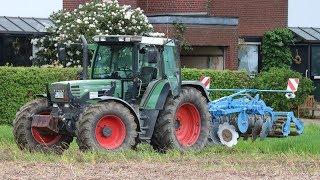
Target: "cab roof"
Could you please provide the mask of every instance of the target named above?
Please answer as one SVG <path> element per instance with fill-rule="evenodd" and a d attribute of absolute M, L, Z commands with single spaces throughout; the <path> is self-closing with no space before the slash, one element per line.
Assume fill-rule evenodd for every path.
<path fill-rule="evenodd" d="M 101 42 L 111 42 L 109 43 L 115 42 L 113 43 L 126 42 L 128 43 L 133 42 L 138 42 L 142 44 L 159 45 L 163 45 L 171 41 L 171 39 L 160 37 L 153 37 L 143 36 L 125 35 L 97 35 L 99 36 L 94 36 L 94 38 L 93 38 L 96 43 Z"/>

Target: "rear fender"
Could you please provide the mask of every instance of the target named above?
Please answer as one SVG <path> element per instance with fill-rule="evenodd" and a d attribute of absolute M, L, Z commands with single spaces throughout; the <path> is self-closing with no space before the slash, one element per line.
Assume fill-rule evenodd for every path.
<path fill-rule="evenodd" d="M 51 99 L 49 87 L 49 84 L 47 84 L 46 87 L 46 94 L 36 94 L 35 97 L 40 98 L 45 98 L 49 101 L 48 102 L 50 106 L 52 104 Z"/>
<path fill-rule="evenodd" d="M 138 135 L 141 140 L 150 140 L 153 134 L 155 125 L 156 123 L 159 112 L 163 109 L 165 103 L 170 92 L 170 85 L 168 81 L 166 80 L 155 80 L 148 84 L 148 86 L 144 94 L 140 103 L 140 110 L 141 120 L 140 118 L 142 132 Z"/>
<path fill-rule="evenodd" d="M 200 91 L 205 98 L 206 98 L 207 102 L 210 102 L 210 98 L 209 93 L 204 86 L 200 81 L 182 81 L 182 88 L 185 87 L 191 87 L 195 88 Z"/>
<path fill-rule="evenodd" d="M 140 105 L 141 109 L 147 109 L 162 110 L 166 101 L 168 94 L 169 96 L 170 90 L 170 85 L 168 81 L 164 80 L 156 80 L 158 81 L 154 81 L 149 84 L 145 93 L 142 98 Z"/>

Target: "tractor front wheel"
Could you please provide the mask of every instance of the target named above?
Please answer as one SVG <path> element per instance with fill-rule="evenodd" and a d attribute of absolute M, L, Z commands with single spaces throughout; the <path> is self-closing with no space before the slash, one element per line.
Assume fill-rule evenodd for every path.
<path fill-rule="evenodd" d="M 20 149 L 26 149 L 30 151 L 50 152 L 61 153 L 68 148 L 73 139 L 73 137 L 69 135 L 65 135 L 48 132 L 44 132 L 41 130 L 36 129 L 38 128 L 31 127 L 32 121 L 32 115 L 49 115 L 51 111 L 46 99 L 37 99 L 28 103 L 20 109 L 20 110 L 16 115 L 16 117 L 13 123 L 14 128 L 13 129 L 14 138 Z"/>
<path fill-rule="evenodd" d="M 155 130 L 152 138 L 151 143 L 155 149 L 162 151 L 175 148 L 180 150 L 197 149 L 202 149 L 206 144 L 208 139 L 209 133 L 209 127 L 210 115 L 207 107 L 207 103 L 205 98 L 200 91 L 194 88 L 190 87 L 184 87 L 181 91 L 180 96 L 176 98 L 169 96 L 167 99 L 164 109 L 160 113 L 156 123 Z"/>
<path fill-rule="evenodd" d="M 80 150 L 84 151 L 89 150 L 107 150 L 112 151 L 132 148 L 136 145 L 138 133 L 137 132 L 137 124 L 133 115 L 128 108 L 119 103 L 111 101 L 111 102 L 98 103 L 89 107 L 84 111 L 76 125 L 77 142 L 79 146 Z"/>

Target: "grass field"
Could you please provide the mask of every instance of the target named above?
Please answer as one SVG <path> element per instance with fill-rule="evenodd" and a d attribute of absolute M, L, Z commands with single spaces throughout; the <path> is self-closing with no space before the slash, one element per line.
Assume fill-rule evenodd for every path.
<path fill-rule="evenodd" d="M 222 146 L 210 146 L 201 151 L 195 151 L 187 152 L 182 154 L 177 151 L 171 151 L 165 154 L 163 154 L 156 152 L 147 144 L 142 144 L 138 146 L 138 150 L 129 150 L 115 153 L 95 152 L 82 153 L 78 151 L 77 145 L 74 141 L 69 149 L 61 156 L 52 154 L 32 153 L 19 150 L 15 143 L 12 132 L 12 128 L 9 126 L 0 126 L 0 160 L 16 160 L 45 161 L 62 161 L 71 162 L 82 161 L 86 162 L 99 161 L 128 160 L 133 159 L 156 160 L 163 160 L 175 158 L 196 158 L 209 156 L 213 154 L 230 155 L 228 154 L 247 155 L 284 155 L 282 154 L 305 156 L 320 156 L 320 126 L 314 125 L 308 125 L 305 130 L 305 132 L 302 136 L 298 136 L 286 138 L 268 138 L 262 141 L 258 140 L 254 142 L 241 140 L 234 148 L 229 148 Z"/>
<path fill-rule="evenodd" d="M 191 151 L 183 153 L 176 151 L 171 151 L 165 154 L 155 152 L 149 145 L 145 144 L 139 145 L 137 150 L 130 150 L 119 152 L 89 152 L 83 153 L 78 150 L 77 144 L 73 142 L 70 148 L 62 155 L 36 153 L 32 153 L 20 150 L 15 144 L 12 133 L 12 128 L 8 126 L 0 126 L 0 162 L 7 164 L 4 170 L 8 166 L 20 164 L 33 164 L 33 166 L 37 166 L 43 162 L 46 166 L 54 163 L 69 167 L 70 164 L 76 165 L 75 169 L 78 169 L 80 174 L 83 165 L 86 164 L 94 165 L 94 169 L 101 164 L 111 166 L 119 166 L 124 169 L 135 167 L 136 168 L 140 167 L 151 168 L 149 164 L 154 164 L 154 169 L 150 169 L 150 175 L 158 171 L 168 171 L 168 167 L 173 169 L 167 173 L 170 175 L 182 173 L 182 177 L 191 170 L 199 173 L 207 173 L 202 177 L 212 177 L 211 171 L 217 173 L 212 176 L 219 178 L 219 173 L 226 174 L 227 171 L 232 179 L 235 172 L 244 175 L 244 177 L 264 177 L 264 174 L 270 173 L 270 169 L 274 168 L 271 175 L 282 175 L 287 176 L 290 172 L 295 176 L 316 175 L 320 175 L 320 126 L 316 125 L 307 125 L 305 132 L 302 136 L 283 138 L 269 138 L 263 141 L 258 140 L 254 142 L 250 141 L 240 141 L 237 146 L 233 148 L 229 148 L 221 146 L 210 146 L 201 151 Z M 130 176 L 132 178 L 142 178 L 140 173 Z M 116 174 L 116 176 L 110 176 L 110 178 L 117 177 L 127 178 L 121 174 Z M 111 168 L 111 172 L 118 171 Z M 249 175 L 247 172 L 250 168 Z M 57 167 L 50 167 L 54 169 Z"/>

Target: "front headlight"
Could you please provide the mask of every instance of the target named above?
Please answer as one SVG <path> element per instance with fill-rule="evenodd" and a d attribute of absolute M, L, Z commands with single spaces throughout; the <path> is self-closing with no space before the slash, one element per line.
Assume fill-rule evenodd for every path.
<path fill-rule="evenodd" d="M 55 90 L 54 97 L 57 99 L 64 99 L 64 90 Z"/>

